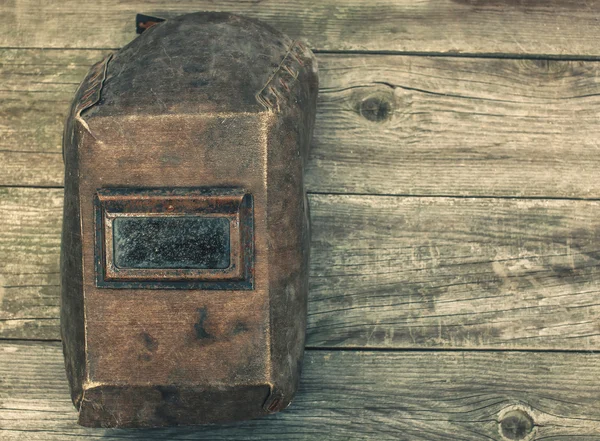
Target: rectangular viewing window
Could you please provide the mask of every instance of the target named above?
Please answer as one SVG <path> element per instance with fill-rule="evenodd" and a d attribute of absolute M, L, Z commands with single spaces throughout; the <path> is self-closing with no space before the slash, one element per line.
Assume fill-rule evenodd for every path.
<path fill-rule="evenodd" d="M 117 268 L 128 269 L 227 269 L 230 265 L 230 222 L 228 218 L 222 217 L 181 216 L 165 217 L 134 217 L 118 217 L 114 219 L 113 228 L 114 264 Z"/>
<path fill-rule="evenodd" d="M 96 286 L 111 289 L 153 289 L 254 290 L 254 229 L 253 196 L 242 189 L 232 188 L 201 188 L 114 188 L 98 189 L 95 198 L 95 258 Z"/>

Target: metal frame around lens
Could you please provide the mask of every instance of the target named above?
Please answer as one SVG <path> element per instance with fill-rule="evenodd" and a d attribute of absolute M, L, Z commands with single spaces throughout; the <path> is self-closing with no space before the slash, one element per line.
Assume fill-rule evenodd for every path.
<path fill-rule="evenodd" d="M 109 188 L 98 190 L 95 199 L 95 254 L 96 286 L 103 288 L 128 289 L 195 289 L 218 290 L 249 290 L 254 288 L 254 240 L 253 201 L 251 195 L 240 189 L 210 189 L 200 188 L 148 189 Z M 229 218 L 230 230 L 230 267 L 223 269 L 153 269 L 117 268 L 114 263 L 113 221 L 119 217 L 176 217 L 178 216 L 221 217 Z"/>

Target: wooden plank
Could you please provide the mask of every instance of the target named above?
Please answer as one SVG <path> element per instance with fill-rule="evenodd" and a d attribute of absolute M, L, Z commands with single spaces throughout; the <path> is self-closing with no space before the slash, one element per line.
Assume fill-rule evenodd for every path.
<path fill-rule="evenodd" d="M 600 355 L 579 353 L 431 352 L 384 353 L 343 351 L 307 351 L 299 394 L 290 407 L 282 413 L 258 420 L 222 426 L 135 431 L 88 429 L 76 426 L 76 412 L 69 399 L 60 345 L 52 343 L 27 344 L 2 342 L 0 348 L 0 435 L 4 441 L 28 440 L 61 441 L 66 439 L 139 440 L 332 440 L 365 439 L 389 440 L 468 441 L 520 439 L 597 440 L 600 436 L 600 408 L 596 405 L 600 392 Z"/>
<path fill-rule="evenodd" d="M 0 163 L 4 164 L 0 180 L 0 185 L 20 185 L 53 186 L 62 185 L 63 168 L 61 150 L 62 129 L 70 102 L 79 83 L 91 65 L 106 53 L 101 51 L 54 51 L 32 50 L 0 50 L 0 123 Z"/>
<path fill-rule="evenodd" d="M 322 86 L 315 145 L 311 158 L 308 181 L 311 189 L 323 188 L 331 192 L 427 195 L 538 196 L 593 198 L 600 196 L 597 174 L 600 96 L 599 63 L 509 60 L 460 59 L 386 56 L 382 57 L 339 56 L 325 59 L 321 64 Z"/>
<path fill-rule="evenodd" d="M 308 189 L 315 192 L 382 194 L 600 198 L 598 140 L 600 136 L 600 63 L 425 57 L 320 55 L 321 86 L 316 129 L 307 177 Z M 61 136 L 64 118 L 74 90 L 92 62 L 107 53 L 102 51 L 53 50 L 3 50 L 0 59 L 6 60 L 0 68 L 0 160 L 5 166 L 0 178 L 0 185 L 60 186 L 62 182 Z"/>
<path fill-rule="evenodd" d="M 600 304 L 597 299 L 600 292 L 600 201 L 490 199 L 486 198 L 433 198 L 331 195 L 310 195 L 313 227 L 308 332 L 308 347 L 467 348 L 579 349 L 599 350 L 600 346 Z M 5 288 L 0 310 L 0 338 L 58 339 L 58 284 L 61 208 L 61 189 L 41 189 L 5 188 L 0 190 L 0 271 Z"/>
<path fill-rule="evenodd" d="M 597 56 L 600 31 L 597 21 L 600 5 L 598 1 L 570 0 L 523 1 L 503 0 L 486 1 L 470 0 L 433 0 L 416 2 L 412 0 L 327 0 L 318 2 L 283 0 L 259 1 L 238 1 L 185 0 L 168 3 L 163 2 L 100 0 L 83 4 L 75 0 L 64 0 L 59 2 L 28 0 L 13 0 L 0 3 L 0 13 L 7 25 L 0 34 L 0 47 L 103 48 L 121 47 L 135 37 L 134 18 L 138 12 L 169 18 L 184 13 L 206 10 L 228 11 L 260 19 L 293 37 L 306 40 L 310 46 L 318 50 L 389 51 L 429 53 L 512 54 L 568 56 Z"/>

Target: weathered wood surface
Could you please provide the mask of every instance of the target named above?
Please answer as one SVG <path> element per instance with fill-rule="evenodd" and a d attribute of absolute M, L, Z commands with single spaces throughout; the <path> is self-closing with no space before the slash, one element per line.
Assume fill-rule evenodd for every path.
<path fill-rule="evenodd" d="M 75 425 L 76 413 L 70 401 L 59 343 L 1 343 L 0 348 L 0 437 L 6 441 L 26 440 L 61 441 L 66 439 L 141 440 L 167 439 L 174 440 L 346 440 L 350 439 L 432 441 L 467 441 L 525 439 L 563 441 L 600 439 L 600 408 L 597 403 L 600 392 L 600 355 L 579 353 L 475 352 L 408 352 L 404 353 L 331 351 L 307 351 L 300 391 L 294 403 L 284 412 L 264 419 L 218 427 L 150 430 L 90 430 Z"/>
<path fill-rule="evenodd" d="M 600 198 L 600 181 L 596 178 L 600 164 L 599 145 L 600 133 L 600 70 L 597 62 L 511 60 L 369 55 L 320 55 L 321 87 L 317 123 L 307 178 L 308 189 L 317 192 L 384 194 Z M 50 50 L 2 50 L 0 57 L 0 160 L 3 164 L 0 185 L 62 186 L 61 136 L 64 117 L 77 84 L 93 62 L 105 55 L 106 51 Z"/>
<path fill-rule="evenodd" d="M 56 2 L 29 0 L 6 0 L 0 3 L 0 14 L 7 25 L 0 32 L 0 47 L 105 48 L 121 47 L 134 37 L 134 18 L 137 13 L 168 17 L 190 12 L 208 10 L 232 12 L 263 20 L 293 37 L 306 40 L 312 48 L 320 50 L 388 51 L 430 53 L 509 54 L 575 56 L 598 56 L 600 2 L 590 0 L 492 0 L 433 0 L 425 1 L 403 0 L 348 0 L 298 1 L 291 0 L 243 1 L 182 0 L 177 2 L 166 2 L 99 0 L 84 3 L 74 0 Z"/>
<path fill-rule="evenodd" d="M 18 50 L 0 49 L 0 162 L 2 169 L 0 176 L 0 185 L 23 186 L 27 185 L 44 186 L 53 186 L 62 185 L 63 165 L 61 151 L 61 145 L 63 126 L 70 103 L 78 85 L 91 65 L 107 53 L 102 51 Z"/>
<path fill-rule="evenodd" d="M 599 257 L 600 219 L 599 143 L 600 67 L 600 2 L 585 0 L 431 0 L 329 0 L 321 2 L 184 0 L 173 2 L 99 0 L 95 2 L 0 0 L 0 207 L 0 341 L 0 400 L 0 440 L 122 439 L 303 440 L 311 439 L 444 440 L 600 440 L 600 357 L 580 351 L 600 349 Z M 262 19 L 321 52 L 319 57 L 321 86 L 316 130 L 307 176 L 313 224 L 307 355 L 301 392 L 290 410 L 271 418 L 217 428 L 122 431 L 88 430 L 75 425 L 76 413 L 69 400 L 59 343 L 11 341 L 6 339 L 59 339 L 58 255 L 62 212 L 62 176 L 61 139 L 64 116 L 75 89 L 92 62 L 135 37 L 133 22 L 136 12 L 165 16 L 208 9 L 236 12 Z M 368 352 L 369 347 L 395 350 Z"/>
<path fill-rule="evenodd" d="M 310 199 L 313 227 L 308 336 L 308 345 L 314 347 L 463 348 L 600 349 L 600 304 L 597 299 L 600 294 L 600 201 L 498 199 L 490 198 L 436 198 L 330 195 L 313 195 Z M 0 268 L 4 289 L 0 312 L 0 338 L 58 339 L 58 282 L 62 189 L 44 189 L 0 188 Z"/>

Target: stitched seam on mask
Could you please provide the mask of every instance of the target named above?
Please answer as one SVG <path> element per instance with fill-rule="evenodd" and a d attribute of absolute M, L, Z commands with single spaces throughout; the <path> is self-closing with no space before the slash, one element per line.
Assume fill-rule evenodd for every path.
<path fill-rule="evenodd" d="M 280 74 L 286 72 L 289 77 L 297 80 L 298 72 L 290 69 L 290 66 L 294 64 L 299 65 L 298 55 L 293 53 L 301 48 L 301 41 L 295 40 L 291 44 L 279 65 L 275 71 L 271 75 L 264 86 L 256 93 L 256 100 L 269 111 L 280 110 L 279 100 L 289 94 L 290 89 L 284 90 L 283 84 L 279 84 L 274 80 L 281 77 Z M 270 90 L 274 102 L 267 96 Z"/>

